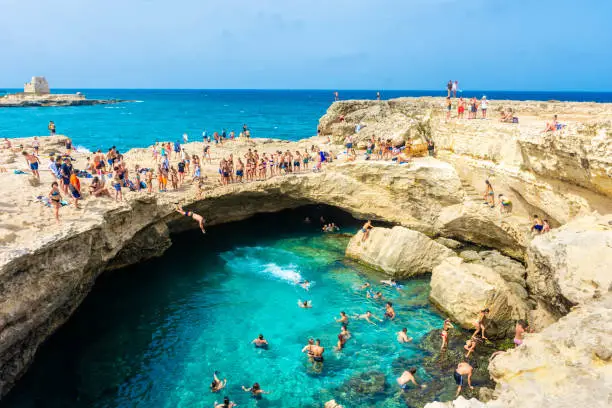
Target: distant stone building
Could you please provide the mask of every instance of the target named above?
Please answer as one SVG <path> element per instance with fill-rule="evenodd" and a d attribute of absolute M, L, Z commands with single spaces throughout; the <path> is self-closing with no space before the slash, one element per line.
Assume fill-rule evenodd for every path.
<path fill-rule="evenodd" d="M 31 94 L 49 94 L 50 90 L 49 85 L 45 77 L 32 77 L 31 82 L 24 84 L 24 93 Z"/>

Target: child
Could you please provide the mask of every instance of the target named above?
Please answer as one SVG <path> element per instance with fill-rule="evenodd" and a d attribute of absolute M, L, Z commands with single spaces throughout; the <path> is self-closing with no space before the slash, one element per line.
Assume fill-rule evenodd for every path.
<path fill-rule="evenodd" d="M 511 213 L 512 211 L 512 202 L 506 197 L 502 194 L 499 194 L 498 197 L 500 204 L 500 213 Z"/>
<path fill-rule="evenodd" d="M 154 176 L 153 173 L 153 169 L 152 171 L 151 169 L 147 171 L 146 176 L 147 191 L 148 193 L 152 193 L 152 188 L 153 184 L 152 181 Z"/>

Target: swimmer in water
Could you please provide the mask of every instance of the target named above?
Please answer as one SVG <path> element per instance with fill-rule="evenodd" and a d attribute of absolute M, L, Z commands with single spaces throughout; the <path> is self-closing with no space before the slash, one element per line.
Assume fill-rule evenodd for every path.
<path fill-rule="evenodd" d="M 389 286 L 398 290 L 402 289 L 403 286 L 399 284 L 398 283 L 395 279 L 392 279 L 388 280 L 381 280 L 380 283 Z"/>
<path fill-rule="evenodd" d="M 403 328 L 401 331 L 397 332 L 397 338 L 398 342 L 403 343 L 407 343 L 412 342 L 413 339 L 407 335 L 407 328 Z"/>
<path fill-rule="evenodd" d="M 336 351 L 340 351 L 343 349 L 346 342 L 351 336 L 346 325 L 343 325 L 340 333 L 338 336 L 338 342 L 336 347 Z"/>
<path fill-rule="evenodd" d="M 299 282 L 299 285 L 304 289 L 308 291 L 310 287 L 311 284 L 310 283 L 308 280 L 304 280 L 303 282 Z"/>
<path fill-rule="evenodd" d="M 198 222 L 200 228 L 203 234 L 207 233 L 206 232 L 204 228 L 205 219 L 202 216 L 191 211 L 185 211 L 177 202 L 176 205 L 176 211 L 181 214 L 187 217 L 190 217 L 197 222 Z"/>
<path fill-rule="evenodd" d="M 219 391 L 225 387 L 227 383 L 227 378 L 222 381 L 217 377 L 217 371 L 215 371 L 213 375 L 213 380 L 210 387 L 211 388 L 211 392 L 215 393 Z"/>
<path fill-rule="evenodd" d="M 312 304 L 310 300 L 306 301 L 304 301 L 298 300 L 298 306 L 301 308 L 312 308 Z"/>
<path fill-rule="evenodd" d="M 259 334 L 259 336 L 251 342 L 255 345 L 256 348 L 262 348 L 267 349 L 269 344 L 267 340 L 265 339 L 264 338 L 263 334 Z"/>
<path fill-rule="evenodd" d="M 242 387 L 243 391 L 248 392 L 250 392 L 255 399 L 261 399 L 264 393 L 265 394 L 270 394 L 270 391 L 264 391 L 256 381 L 249 389 L 243 386 Z"/>
<path fill-rule="evenodd" d="M 386 309 L 385 313 L 385 317 L 391 319 L 391 320 L 395 318 L 396 316 L 396 314 L 394 310 L 391 302 L 387 302 L 385 308 Z"/>
<path fill-rule="evenodd" d="M 373 315 L 372 314 L 370 311 L 366 311 L 366 313 L 364 314 L 357 314 L 353 316 L 353 318 L 358 319 L 365 320 L 370 323 L 374 325 L 376 325 L 375 323 L 370 320 L 370 318 L 378 320 L 380 322 L 384 321 Z"/>
<path fill-rule="evenodd" d="M 320 340 L 318 339 L 317 339 L 314 346 L 311 349 L 312 354 L 313 368 L 320 370 L 322 369 L 324 358 L 323 359 L 323 354 L 325 350 L 320 344 Z"/>
<path fill-rule="evenodd" d="M 313 340 L 312 338 L 308 340 L 308 344 L 302 349 L 302 353 L 307 352 L 307 355 L 310 361 L 313 362 L 313 350 L 315 346 L 314 338 Z"/>
<path fill-rule="evenodd" d="M 397 378 L 397 382 L 401 389 L 403 390 L 407 390 L 409 385 L 409 383 L 413 383 L 415 386 L 419 386 L 422 388 L 426 388 L 426 384 L 419 385 L 416 381 L 414 375 L 417 371 L 415 367 L 413 367 L 408 370 L 403 372 L 401 376 Z"/>
<path fill-rule="evenodd" d="M 348 325 L 349 321 L 349 320 L 345 312 L 343 311 L 340 312 L 340 317 L 339 319 L 335 319 L 336 322 L 341 323 L 344 325 Z"/>
<path fill-rule="evenodd" d="M 222 404 L 217 404 L 215 400 L 214 408 L 233 408 L 237 406 L 237 405 L 226 396 Z"/>
<path fill-rule="evenodd" d="M 358 289 L 362 290 L 370 287 L 372 285 L 368 282 L 365 283 Z"/>
<path fill-rule="evenodd" d="M 366 296 L 367 298 L 371 298 L 377 300 L 383 299 L 383 295 L 382 292 L 379 291 L 375 293 L 373 293 L 370 291 L 368 291 Z"/>

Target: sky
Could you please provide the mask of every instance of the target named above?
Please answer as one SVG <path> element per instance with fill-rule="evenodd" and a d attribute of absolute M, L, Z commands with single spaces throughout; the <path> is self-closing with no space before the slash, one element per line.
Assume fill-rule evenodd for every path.
<path fill-rule="evenodd" d="M 458 80 L 462 89 L 521 90 L 571 90 L 610 91 L 612 66 L 612 0 L 199 0 L 0 0 L 0 87 L 19 88 L 34 75 L 46 76 L 52 88 L 165 88 L 396 89 L 442 89 L 449 79 Z"/>

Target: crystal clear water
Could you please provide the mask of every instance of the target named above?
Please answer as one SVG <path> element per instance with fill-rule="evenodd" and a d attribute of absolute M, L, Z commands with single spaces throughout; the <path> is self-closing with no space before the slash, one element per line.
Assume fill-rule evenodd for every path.
<path fill-rule="evenodd" d="M 244 222 L 211 227 L 206 235 L 191 231 L 174 238 L 174 246 L 160 258 L 102 276 L 79 310 L 40 350 L 30 370 L 0 406 L 13 408 L 59 407 L 210 407 L 226 395 L 244 407 L 301 407 L 320 406 L 332 397 L 350 407 L 405 407 L 394 379 L 398 376 L 397 358 L 417 363 L 426 355 L 418 346 L 425 335 L 442 324 L 442 319 L 427 301 L 429 288 L 428 279 L 408 280 L 404 291 L 381 289 L 394 303 L 399 319 L 374 326 L 354 320 L 348 324 L 353 336 L 342 353 L 332 351 L 341 325 L 333 321 L 342 309 L 350 315 L 368 310 L 382 318 L 384 302 L 368 300 L 358 288 L 364 281 L 376 282 L 382 276 L 343 258 L 348 236 L 320 234 L 318 222 L 308 225 L 301 223 L 306 213 L 316 220 L 321 215 L 336 221 L 353 233 L 358 225 L 349 216 L 325 207 L 308 207 L 299 210 L 259 216 Z M 326 359 L 322 373 L 314 372 L 301 350 L 310 337 L 321 339 Z M 387 382 L 370 394 L 343 387 L 350 378 L 373 371 Z M 271 394 L 256 402 L 240 389 L 241 384 L 249 386 L 256 381 Z M 218 394 L 209 393 L 209 385 L 215 369 L 228 381 L 227 389 Z M 416 344 L 400 345 L 394 334 L 405 326 Z M 250 342 L 262 332 L 271 344 L 269 350 L 255 349 Z M 309 293 L 294 283 L 296 278 L 315 282 Z M 312 300 L 313 309 L 302 309 L 297 306 L 298 299 Z M 420 368 L 417 376 L 424 381 L 432 381 L 431 376 Z"/>
<path fill-rule="evenodd" d="M 122 151 L 130 148 L 150 146 L 157 140 L 176 140 L 186 131 L 192 140 L 201 140 L 202 131 L 234 130 L 238 133 L 244 123 L 248 124 L 254 137 L 267 137 L 291 140 L 297 140 L 315 135 L 318 121 L 333 101 L 333 91 L 329 90 L 130 90 L 123 89 L 85 90 L 58 90 L 54 93 L 71 93 L 81 91 L 91 99 L 118 99 L 135 100 L 139 102 L 113 105 L 66 107 L 10 108 L 0 109 L 0 137 L 21 137 L 47 134 L 48 121 L 52 120 L 57 124 L 57 133 L 69 135 L 76 144 L 91 149 L 107 149 L 114 144 Z M 463 96 L 479 96 L 486 94 L 489 99 L 588 101 L 612 102 L 612 92 L 522 92 L 500 91 L 464 91 Z M 404 96 L 444 96 L 446 91 L 382 91 L 382 98 L 386 99 Z M 340 99 L 374 99 L 376 91 L 340 90 Z"/>

